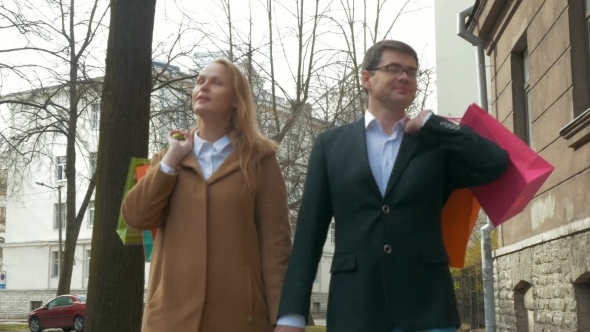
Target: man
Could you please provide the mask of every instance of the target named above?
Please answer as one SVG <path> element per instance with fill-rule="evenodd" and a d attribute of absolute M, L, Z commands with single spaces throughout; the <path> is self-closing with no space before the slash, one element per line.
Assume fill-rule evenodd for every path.
<path fill-rule="evenodd" d="M 362 120 L 326 131 L 318 136 L 312 148 L 292 253 L 283 288 L 276 332 L 303 332 L 309 311 L 312 286 L 331 219 L 335 219 L 335 251 L 332 264 L 328 306 L 327 327 L 329 332 L 455 331 L 461 325 L 441 230 L 441 211 L 448 197 L 457 188 L 473 187 L 494 181 L 503 174 L 509 163 L 508 154 L 493 143 L 482 138 L 466 127 L 461 127 L 425 110 L 413 119 L 407 119 L 405 112 L 415 99 L 417 87 L 418 59 L 415 50 L 400 41 L 384 40 L 371 47 L 365 55 L 362 66 L 362 84 L 368 95 L 368 108 Z"/>

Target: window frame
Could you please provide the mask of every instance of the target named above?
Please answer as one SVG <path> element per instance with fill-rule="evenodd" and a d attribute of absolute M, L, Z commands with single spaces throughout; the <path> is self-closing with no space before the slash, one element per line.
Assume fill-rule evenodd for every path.
<path fill-rule="evenodd" d="M 95 215 L 95 201 L 93 200 L 91 200 L 88 205 L 88 210 L 87 223 L 88 227 L 93 227 Z"/>
<path fill-rule="evenodd" d="M 92 103 L 90 107 L 91 111 L 90 112 L 90 129 L 96 130 L 99 129 L 100 123 L 100 105 L 97 103 Z"/>
<path fill-rule="evenodd" d="M 532 125 L 531 108 L 531 101 L 530 97 L 531 93 L 530 74 L 530 56 L 528 52 L 528 48 L 525 48 L 522 52 L 522 67 L 523 83 L 524 103 L 525 131 L 526 138 L 525 142 L 533 149 Z"/>
<path fill-rule="evenodd" d="M 85 254 L 86 255 L 85 260 L 85 275 L 88 279 L 89 278 L 90 272 L 90 268 L 89 270 L 90 265 L 91 255 L 91 249 L 86 249 Z"/>
<path fill-rule="evenodd" d="M 333 221 L 330 225 L 330 235 L 331 243 L 334 244 L 335 244 L 335 224 Z"/>
<path fill-rule="evenodd" d="M 54 231 L 59 229 L 58 221 L 59 207 L 59 203 L 54 203 L 54 210 L 53 227 Z M 66 219 L 67 211 L 67 206 L 66 202 L 61 202 L 62 207 L 61 212 L 62 223 L 61 228 L 64 229 L 66 228 L 66 224 L 67 218 Z"/>
<path fill-rule="evenodd" d="M 59 183 L 60 182 L 66 181 L 66 160 L 67 160 L 66 156 L 57 156 L 55 160 L 56 164 L 56 179 Z"/>
<path fill-rule="evenodd" d="M 58 278 L 59 276 L 59 252 L 56 250 L 52 250 L 51 253 L 51 277 L 54 278 Z"/>
<path fill-rule="evenodd" d="M 586 57 L 587 67 L 589 86 L 588 92 L 590 95 L 590 0 L 585 0 L 584 8 L 585 18 L 585 29 L 586 51 Z"/>
<path fill-rule="evenodd" d="M 519 39 L 512 51 L 510 56 L 511 70 L 512 107 L 513 129 L 514 134 L 522 140 L 526 144 L 532 147 L 532 118 L 530 112 L 531 107 L 530 103 L 532 87 L 529 81 L 530 75 L 530 68 L 529 63 L 530 57 L 528 53 L 527 42 L 527 36 L 526 31 Z"/>

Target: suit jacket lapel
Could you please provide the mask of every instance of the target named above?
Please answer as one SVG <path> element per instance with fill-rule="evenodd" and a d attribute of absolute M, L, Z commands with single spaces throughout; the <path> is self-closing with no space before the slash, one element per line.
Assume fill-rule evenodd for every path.
<path fill-rule="evenodd" d="M 364 116 L 361 119 L 352 124 L 354 133 L 353 134 L 353 154 L 354 158 L 358 159 L 358 164 L 360 168 L 360 175 L 362 178 L 363 182 L 367 183 L 374 192 L 381 197 L 380 191 L 371 169 L 368 157 L 367 145 L 366 136 L 365 121 Z"/>
<path fill-rule="evenodd" d="M 401 175 L 411 158 L 419 142 L 416 136 L 404 134 L 396 160 L 387 185 L 384 197 L 386 197 L 389 193 Z"/>

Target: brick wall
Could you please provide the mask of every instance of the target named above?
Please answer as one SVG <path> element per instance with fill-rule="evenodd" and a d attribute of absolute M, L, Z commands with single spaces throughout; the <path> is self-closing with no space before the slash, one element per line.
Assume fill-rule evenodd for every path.
<path fill-rule="evenodd" d="M 590 316 L 590 285 L 584 277 L 590 269 L 590 257 L 588 253 L 588 246 L 590 242 L 590 233 L 586 232 L 548 242 L 496 258 L 494 262 L 495 266 L 494 275 L 496 306 L 496 317 L 497 331 L 518 331 L 517 326 L 528 326 L 532 317 L 535 331 L 577 331 L 588 324 L 585 317 Z M 525 297 L 521 296 L 531 287 L 533 296 L 532 315 L 523 312 L 524 303 L 517 303 Z"/>
<path fill-rule="evenodd" d="M 43 305 L 55 297 L 56 291 L 54 290 L 34 290 L 29 291 L 15 290 L 0 290 L 0 319 L 20 319 L 27 318 L 31 308 L 31 301 L 41 301 Z M 86 294 L 87 290 L 72 290 L 72 294 Z"/>

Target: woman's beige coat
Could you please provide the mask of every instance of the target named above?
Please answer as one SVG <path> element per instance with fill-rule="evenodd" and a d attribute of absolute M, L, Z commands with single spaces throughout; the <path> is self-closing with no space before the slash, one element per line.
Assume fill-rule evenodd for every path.
<path fill-rule="evenodd" d="M 291 249 L 290 231 L 285 183 L 274 150 L 261 144 L 260 153 L 255 159 L 259 171 L 257 176 L 258 188 L 256 193 L 244 194 L 245 179 L 239 168 L 235 153 L 231 154 L 212 175 L 209 180 L 205 181 L 195 155 L 191 153 L 183 160 L 175 177 L 158 170 L 164 152 L 155 154 L 146 176 L 127 193 L 122 206 L 123 216 L 129 225 L 141 230 L 159 227 L 153 250 L 147 297 L 142 326 L 142 332 L 186 331 L 213 332 L 237 331 L 271 332 L 276 321 L 281 291 Z"/>

